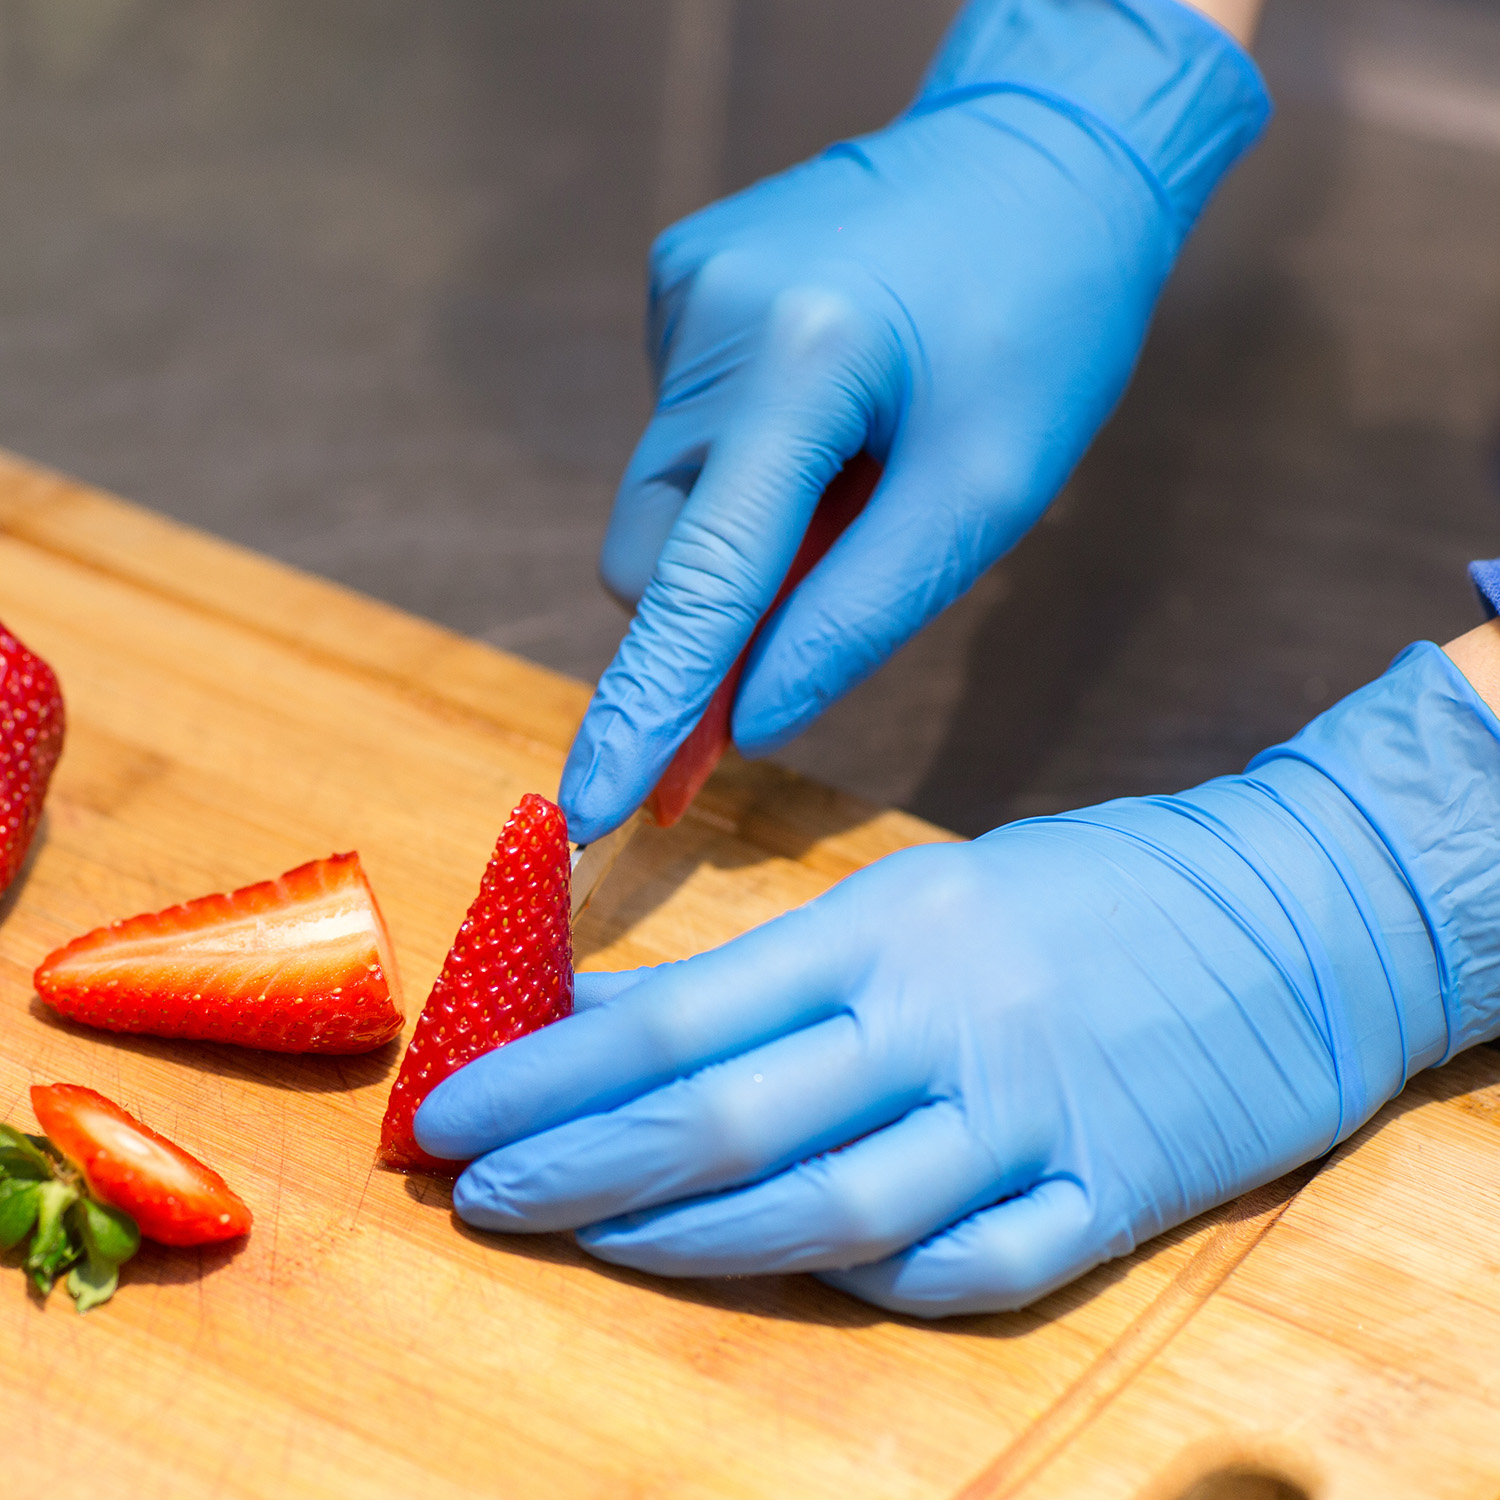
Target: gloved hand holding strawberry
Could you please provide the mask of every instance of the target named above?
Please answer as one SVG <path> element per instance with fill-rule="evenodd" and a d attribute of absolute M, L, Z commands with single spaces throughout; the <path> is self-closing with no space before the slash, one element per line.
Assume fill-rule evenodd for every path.
<path fill-rule="evenodd" d="M 455 1185 L 454 1206 L 471 1225 L 515 1233 L 577 1228 L 580 1244 L 603 1259 L 668 1275 L 718 1275 L 807 1270 L 886 1308 L 927 1316 L 1017 1307 L 1198 1212 L 1316 1157 L 1356 1129 L 1414 1073 L 1500 1031 L 1500 723 L 1445 652 L 1425 643 L 1247 770 L 1174 797 L 1146 797 L 1009 825 L 973 843 L 915 849 L 878 862 L 812 902 L 717 950 L 655 971 L 577 978 L 579 1013 L 484 1057 L 437 1086 L 416 1117 L 416 1141 L 435 1156 L 474 1160 Z"/>

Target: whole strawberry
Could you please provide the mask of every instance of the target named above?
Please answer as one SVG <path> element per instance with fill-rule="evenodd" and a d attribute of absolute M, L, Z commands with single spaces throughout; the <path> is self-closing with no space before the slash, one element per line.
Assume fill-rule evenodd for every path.
<path fill-rule="evenodd" d="M 65 723 L 64 706 L 57 678 L 50 667 L 0 624 L 0 892 L 8 887 L 23 863 L 40 817 L 48 784 L 62 749 Z"/>
<path fill-rule="evenodd" d="M 382 1127 L 380 1157 L 390 1167 L 454 1173 L 462 1164 L 431 1157 L 416 1144 L 412 1126 L 416 1110 L 435 1086 L 474 1058 L 571 1013 L 573 990 L 570 893 L 570 857 L 565 819 L 559 808 L 538 794 L 526 794 L 506 822 L 480 885 L 417 1024 L 390 1096 Z"/>

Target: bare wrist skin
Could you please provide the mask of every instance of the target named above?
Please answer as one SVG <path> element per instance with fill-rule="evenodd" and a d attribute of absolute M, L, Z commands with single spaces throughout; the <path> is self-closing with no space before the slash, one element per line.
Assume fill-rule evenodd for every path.
<path fill-rule="evenodd" d="M 1444 645 L 1444 650 L 1481 697 L 1496 713 L 1500 715 L 1500 620 L 1491 620 Z"/>
<path fill-rule="evenodd" d="M 1188 4 L 1197 9 L 1219 25 L 1244 46 L 1248 47 L 1252 42 L 1263 5 L 1263 0 L 1187 0 Z"/>

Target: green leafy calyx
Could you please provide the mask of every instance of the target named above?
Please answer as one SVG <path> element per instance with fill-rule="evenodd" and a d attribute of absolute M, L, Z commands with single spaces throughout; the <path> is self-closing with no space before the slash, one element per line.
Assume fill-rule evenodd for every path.
<path fill-rule="evenodd" d="M 138 1250 L 140 1234 L 131 1216 L 92 1197 L 81 1172 L 43 1136 L 28 1135 L 0 1123 L 0 1250 L 13 1251 L 31 1238 L 21 1263 L 39 1297 L 45 1298 L 57 1280 L 66 1273 L 66 1286 L 81 1313 L 109 1299 L 118 1284 L 118 1268 Z"/>

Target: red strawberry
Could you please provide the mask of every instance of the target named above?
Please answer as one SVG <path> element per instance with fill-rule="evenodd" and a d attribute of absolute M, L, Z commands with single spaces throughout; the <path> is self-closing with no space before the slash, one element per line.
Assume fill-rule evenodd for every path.
<path fill-rule="evenodd" d="M 214 1171 L 95 1091 L 79 1085 L 56 1084 L 31 1087 L 32 1108 L 46 1135 L 59 1152 L 80 1170 L 93 1197 L 130 1215 L 143 1235 L 168 1246 L 200 1245 L 234 1238 L 247 1233 L 253 1223 L 250 1210 Z"/>
<path fill-rule="evenodd" d="M 25 647 L 0 624 L 0 892 L 8 886 L 23 863 L 40 816 L 48 783 L 62 750 L 65 724 L 64 706 L 56 676 L 48 664 Z"/>
<path fill-rule="evenodd" d="M 399 1034 L 403 1023 L 400 987 L 386 927 L 356 852 L 310 862 L 271 880 L 114 923 L 79 937 L 44 960 L 33 977 L 37 992 L 69 1019 L 115 1031 L 227 1042 L 278 1052 L 356 1053 L 371 1050 Z"/>
<path fill-rule="evenodd" d="M 573 984 L 570 908 L 570 860 L 565 820 L 559 808 L 538 794 L 527 794 L 514 810 L 501 833 L 480 885 L 416 1026 L 393 1087 L 382 1126 L 380 1157 L 390 1167 L 452 1173 L 462 1164 L 431 1157 L 416 1144 L 412 1124 L 417 1109 L 436 1085 L 474 1058 L 571 1013 Z"/>

